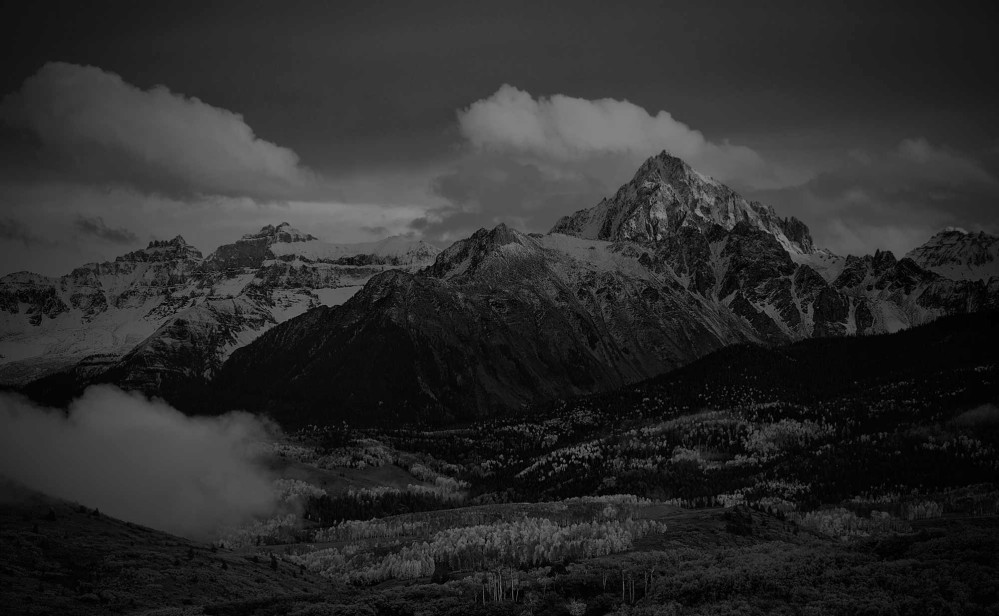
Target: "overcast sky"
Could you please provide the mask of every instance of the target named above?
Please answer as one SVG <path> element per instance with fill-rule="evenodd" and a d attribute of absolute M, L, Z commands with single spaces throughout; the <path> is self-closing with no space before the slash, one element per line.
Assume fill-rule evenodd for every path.
<path fill-rule="evenodd" d="M 268 223 L 285 221 L 330 241 L 365 241 L 392 234 L 410 234 L 443 244 L 502 221 L 527 231 L 546 231 L 559 216 L 593 205 L 626 181 L 645 158 L 665 148 L 746 195 L 806 221 L 820 246 L 855 255 L 886 247 L 901 255 L 945 225 L 999 232 L 999 116 L 992 83 L 999 72 L 999 47 L 987 6 L 900 3 L 700 2 L 693 3 L 527 2 L 492 3 L 242 2 L 34 3 L 33 14 L 6 15 L 0 34 L 4 65 L 0 81 L 0 273 L 26 269 L 57 274 L 179 234 L 206 253 Z"/>

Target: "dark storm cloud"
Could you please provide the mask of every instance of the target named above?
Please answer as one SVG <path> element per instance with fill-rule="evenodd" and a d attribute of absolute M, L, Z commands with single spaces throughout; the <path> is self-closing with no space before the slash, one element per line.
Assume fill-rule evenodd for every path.
<path fill-rule="evenodd" d="M 41 243 L 43 239 L 36 235 L 22 222 L 12 218 L 6 217 L 0 219 L 0 240 L 22 243 L 26 247 Z"/>
<path fill-rule="evenodd" d="M 794 1 L 697 3 L 637 1 L 621 5 L 597 1 L 474 3 L 376 3 L 345 0 L 338 2 L 299 2 L 292 11 L 277 3 L 114 2 L 30 6 L 9 18 L 0 44 L 7 45 L 4 91 L 13 91 L 44 62 L 55 59 L 104 67 L 145 89 L 160 83 L 223 108 L 240 110 L 263 137 L 292 147 L 313 165 L 352 168 L 446 157 L 454 110 L 490 94 L 506 82 L 536 94 L 562 92 L 592 100 L 613 96 L 652 110 L 664 109 L 715 139 L 719 134 L 749 145 L 774 135 L 864 139 L 923 134 L 935 142 L 995 139 L 999 124 L 986 80 L 999 71 L 999 46 L 986 3 L 963 4 L 959 11 L 928 2 L 803 3 Z"/>
<path fill-rule="evenodd" d="M 924 138 L 908 138 L 887 151 L 877 152 L 854 151 L 840 167 L 822 174 L 800 186 L 779 190 L 754 192 L 751 196 L 772 204 L 783 214 L 792 214 L 809 223 L 819 245 L 844 254 L 862 254 L 876 247 L 891 249 L 899 256 L 922 243 L 943 226 L 957 226 L 994 233 L 999 231 L 999 180 L 983 161 L 953 149 L 932 144 Z"/>
<path fill-rule="evenodd" d="M 555 169 L 544 170 L 539 163 L 517 161 L 505 156 L 488 153 L 470 153 L 449 172 L 436 178 L 431 186 L 436 194 L 447 200 L 449 205 L 430 211 L 426 217 L 414 221 L 412 226 L 429 238 L 437 240 L 455 240 L 483 226 L 490 227 L 502 222 L 508 222 L 521 229 L 532 231 L 547 231 L 560 216 L 579 208 L 581 204 L 596 204 L 608 188 L 596 179 L 581 173 L 572 173 Z"/>
<path fill-rule="evenodd" d="M 370 234 L 378 236 L 386 236 L 389 232 L 388 228 L 382 225 L 363 225 L 359 228 L 363 231 Z"/>
<path fill-rule="evenodd" d="M 161 85 L 145 91 L 100 68 L 62 63 L 47 63 L 23 83 L 22 88 L 0 100 L 0 119 L 10 127 L 34 134 L 40 143 L 43 155 L 77 179 L 99 182 L 114 181 L 165 194 L 246 196 L 261 199 L 287 198 L 302 192 L 314 179 L 291 150 L 258 138 L 240 115 L 173 92 Z"/>
<path fill-rule="evenodd" d="M 497 199 L 457 189 L 488 170 L 465 159 L 476 150 L 454 113 L 495 94 L 502 83 L 513 84 L 538 103 L 560 93 L 585 101 L 628 101 L 655 118 L 661 109 L 714 145 L 740 144 L 795 178 L 837 173 L 837 164 L 851 149 L 884 154 L 913 134 L 979 157 L 999 141 L 999 116 L 988 79 L 999 72 L 999 43 L 988 3 L 963 4 L 959 9 L 934 2 L 851 2 L 817 4 L 792 1 L 697 3 L 638 1 L 623 5 L 596 1 L 475 3 L 446 1 L 430 3 L 300 2 L 291 10 L 277 3 L 213 2 L 109 2 L 26 5 L 0 23 L 1 95 L 15 92 L 47 62 L 58 60 L 82 66 L 98 66 L 148 94 L 159 84 L 221 110 L 238 110 L 257 140 L 293 151 L 325 178 L 362 178 L 365 190 L 337 196 L 358 205 L 391 203 L 427 209 L 424 226 L 438 224 L 437 232 L 455 233 L 461 216 L 474 227 L 476 209 Z M 554 195 L 588 191 L 593 181 L 607 190 L 569 208 L 587 207 L 625 181 L 641 161 L 637 154 L 626 155 L 631 170 L 601 154 L 613 171 L 577 160 L 552 159 L 553 148 L 505 154 L 509 162 L 532 167 L 556 183 L 533 201 L 552 202 L 550 219 L 556 218 Z M 74 158 L 76 178 L 109 181 L 123 174 L 134 185 L 182 197 L 201 189 L 243 194 L 244 181 L 208 189 L 185 173 L 162 173 L 158 167 L 136 163 L 132 149 L 94 154 L 101 168 L 88 165 L 89 154 Z M 816 212 L 810 221 L 818 236 L 826 225 L 848 229 L 851 222 L 836 216 L 852 209 L 831 202 L 818 185 L 814 194 L 782 188 L 787 213 Z M 465 175 L 435 185 L 451 201 L 444 207 L 422 193 L 402 191 L 384 176 L 424 174 L 422 187 L 434 176 Z M 537 205 L 510 204 L 513 219 L 547 225 Z M 922 200 L 941 220 L 962 209 L 949 200 Z M 288 196 L 271 185 L 253 190 L 258 197 Z M 0 139 L 0 161 L 26 159 L 19 154 L 4 158 L 11 140 Z M 515 188 L 493 185 L 488 191 L 520 198 Z M 743 193 L 761 184 L 732 182 Z M 899 211 L 887 204 L 869 206 L 869 210 Z M 482 222 L 506 215 L 498 208 Z M 864 250 L 880 245 L 873 237 Z"/>
<path fill-rule="evenodd" d="M 123 227 L 108 227 L 101 216 L 91 217 L 78 216 L 74 222 L 74 227 L 79 233 L 112 243 L 126 245 L 131 244 L 137 241 L 138 237 L 135 233 Z"/>

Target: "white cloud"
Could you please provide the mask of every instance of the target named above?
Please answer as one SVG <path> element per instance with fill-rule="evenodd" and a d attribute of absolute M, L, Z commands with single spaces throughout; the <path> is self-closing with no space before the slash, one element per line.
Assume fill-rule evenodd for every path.
<path fill-rule="evenodd" d="M 451 240 L 468 235 L 476 229 L 505 222 L 529 231 L 548 231 L 559 217 L 592 206 L 630 180 L 645 160 L 666 149 L 700 171 L 730 185 L 736 190 L 776 188 L 804 183 L 812 176 L 769 162 L 750 147 L 709 140 L 704 134 L 673 118 L 667 111 L 652 112 L 625 100 L 609 99 L 590 100 L 559 94 L 540 98 L 510 85 L 503 85 L 493 94 L 457 111 L 458 129 L 464 141 L 461 157 L 446 171 L 439 174 L 431 184 L 435 194 L 447 203 L 433 207 L 412 226 L 429 238 Z"/>
<path fill-rule="evenodd" d="M 596 156 L 618 155 L 639 161 L 664 149 L 683 159 L 693 167 L 722 181 L 736 181 L 749 186 L 773 186 L 782 184 L 782 172 L 766 162 L 757 152 L 745 146 L 712 142 L 700 132 L 675 119 L 665 110 L 652 115 L 643 108 L 625 100 L 609 99 L 590 100 L 562 95 L 535 98 L 529 93 L 508 85 L 504 85 L 490 97 L 475 102 L 458 113 L 459 126 L 463 136 L 476 148 L 505 150 L 530 154 L 546 160 L 575 161 Z"/>
<path fill-rule="evenodd" d="M 9 125 L 35 133 L 48 152 L 59 156 L 61 163 L 92 179 L 120 181 L 157 192 L 231 195 L 267 199 L 283 198 L 299 193 L 313 181 L 313 173 L 302 166 L 295 152 L 257 137 L 241 115 L 174 92 L 161 85 L 144 91 L 116 75 L 96 67 L 50 62 L 25 81 L 20 90 L 5 97 L 0 104 L 0 118 Z"/>
<path fill-rule="evenodd" d="M 108 386 L 91 387 L 65 411 L 35 406 L 22 397 L 0 392 L 0 474 L 46 493 L 97 508 L 110 515 L 190 537 L 207 538 L 220 528 L 271 514 L 278 509 L 270 472 L 250 454 L 253 443 L 269 438 L 270 427 L 250 413 L 233 412 L 217 417 L 188 417 L 159 400 L 152 400 Z"/>

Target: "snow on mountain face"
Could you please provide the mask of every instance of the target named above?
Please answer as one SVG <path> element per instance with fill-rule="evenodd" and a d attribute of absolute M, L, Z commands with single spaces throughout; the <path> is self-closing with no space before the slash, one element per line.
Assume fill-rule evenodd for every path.
<path fill-rule="evenodd" d="M 796 339 L 809 336 L 884 332 L 919 324 L 945 314 L 978 309 L 996 301 L 991 288 L 964 285 L 940 279 L 909 258 L 898 261 L 889 253 L 879 253 L 870 258 L 842 257 L 814 247 L 808 228 L 795 218 L 780 218 L 771 207 L 748 201 L 721 184 L 694 171 L 682 161 L 664 152 L 643 164 L 633 179 L 609 199 L 560 220 L 551 231 L 585 238 L 634 243 L 655 248 L 657 260 L 686 288 L 712 302 L 719 302 L 744 319 L 751 330 L 766 339 Z M 985 238 L 976 239 L 977 254 L 962 244 L 964 262 L 974 262 L 981 272 L 996 261 L 984 253 Z"/>
<path fill-rule="evenodd" d="M 703 301 L 653 269 L 650 250 L 560 235 L 530 236 L 501 225 L 491 230 L 483 230 L 443 251 L 432 266 L 415 274 L 395 270 L 375 277 L 359 293 L 337 310 L 318 310 L 279 326 L 235 353 L 223 366 L 215 385 L 228 405 L 259 410 L 274 401 L 273 411 L 290 421 L 319 420 L 331 410 L 352 421 L 470 418 L 555 398 L 614 388 L 667 370 L 727 344 L 756 338 L 742 335 L 736 317 Z"/>
<path fill-rule="evenodd" d="M 603 200 L 594 208 L 579 211 L 558 221 L 551 231 L 584 238 L 614 241 L 660 242 L 687 227 L 706 232 L 715 226 L 730 230 L 743 221 L 772 234 L 786 251 L 807 255 L 814 251 L 811 236 L 805 224 L 794 218 L 780 219 L 771 207 L 748 201 L 727 187 L 695 171 L 683 161 L 664 151 L 643 164 L 630 182 L 621 187 L 612 198 Z"/>
<path fill-rule="evenodd" d="M 17 382 L 72 363 L 87 355 L 98 353 L 122 354 L 155 331 L 161 318 L 149 314 L 168 308 L 173 312 L 189 304 L 196 273 L 202 262 L 201 254 L 179 237 L 165 242 L 152 242 L 147 249 L 126 254 L 111 262 L 87 264 L 62 277 L 52 278 L 22 272 L 0 277 L 0 380 Z"/>
<path fill-rule="evenodd" d="M 151 241 L 147 248 L 139 250 L 117 257 L 116 262 L 158 262 L 191 260 L 199 262 L 202 258 L 201 252 L 186 242 L 182 236 L 178 235 L 171 240 Z"/>
<path fill-rule="evenodd" d="M 999 237 L 982 232 L 971 233 L 958 228 L 948 227 L 935 235 L 923 245 L 912 250 L 906 255 L 922 267 L 935 272 L 947 278 L 958 280 L 988 280 L 993 277 L 999 277 Z"/>
<path fill-rule="evenodd" d="M 319 310 L 278 326 L 232 355 L 213 384 L 227 405 L 271 411 L 287 422 L 372 421 L 465 418 L 613 388 L 667 371 L 727 344 L 743 341 L 779 343 L 805 338 L 888 332 L 926 322 L 942 315 L 979 310 L 999 304 L 999 284 L 949 280 L 888 252 L 845 258 L 814 248 L 808 228 L 798 220 L 779 218 L 770 207 L 746 201 L 721 184 L 698 174 L 676 158 L 663 154 L 647 161 L 631 182 L 593 208 L 565 217 L 546 235 L 521 233 L 504 225 L 482 230 L 442 251 L 431 266 L 415 274 L 393 272 L 375 277 L 338 311 Z M 381 358 L 391 354 L 399 360 L 387 368 Z"/>
<path fill-rule="evenodd" d="M 667 371 L 728 344 L 744 341 L 779 343 L 809 337 L 879 333 L 923 323 L 944 314 L 979 310 L 997 304 L 999 285 L 951 281 L 887 252 L 843 259 L 815 250 L 811 255 L 836 261 L 824 275 L 797 259 L 771 232 L 744 218 L 731 227 L 686 225 L 654 241 L 604 240 L 559 233 L 525 234 L 503 225 L 480 231 L 442 251 L 432 266 L 413 274 L 396 271 L 377 276 L 338 310 L 318 310 L 275 327 L 253 343 L 234 352 L 211 385 L 223 405 L 267 411 L 288 424 L 334 421 L 369 422 L 467 419 L 586 393 L 604 391 Z"/>
<path fill-rule="evenodd" d="M 999 306 L 999 281 L 950 280 L 888 252 L 845 259 L 814 247 L 807 227 L 694 172 L 680 160 L 663 154 L 647 161 L 632 180 L 611 199 L 562 219 L 549 235 L 525 234 L 504 226 L 482 230 L 439 253 L 433 247 L 401 237 L 351 246 L 326 243 L 282 225 L 262 229 L 216 251 L 190 268 L 134 259 L 114 267 L 154 267 L 157 284 L 140 322 L 153 329 L 126 353 L 79 362 L 71 375 L 77 385 L 102 379 L 180 399 L 209 386 L 215 404 L 287 413 L 286 420 L 324 421 L 332 410 L 358 420 L 469 417 L 616 387 L 675 368 L 724 345 L 742 341 L 780 343 L 808 337 L 879 333 L 916 325 L 946 314 Z M 0 298 L 32 309 L 3 313 L 25 327 L 30 317 L 41 327 L 64 317 L 58 280 L 15 274 Z M 79 285 L 99 292 L 79 293 L 76 324 L 85 308 L 96 315 L 114 313 L 97 299 L 112 283 L 129 292 L 129 279 L 107 275 L 103 266 L 73 273 Z M 341 308 L 305 311 L 325 301 L 344 304 Z M 121 292 L 123 305 L 131 306 L 144 296 Z"/>
<path fill-rule="evenodd" d="M 266 240 L 269 243 L 275 243 L 279 242 L 286 243 L 313 241 L 318 238 L 291 227 L 289 223 L 283 222 L 276 226 L 270 225 L 266 225 L 258 232 L 254 234 L 245 234 L 240 241 Z"/>
<path fill-rule="evenodd" d="M 234 243 L 221 246 L 208 258 L 208 262 L 211 267 L 224 271 L 228 271 L 243 268 L 261 266 L 265 260 L 275 258 L 271 249 L 274 245 L 310 242 L 318 239 L 309 234 L 305 234 L 293 228 L 287 223 L 282 223 L 278 226 L 266 225 L 257 233 L 245 235 Z"/>
<path fill-rule="evenodd" d="M 425 264 L 432 261 L 441 250 L 421 240 L 415 240 L 399 236 L 394 236 L 375 242 L 344 244 L 335 244 L 313 239 L 308 241 L 291 243 L 275 243 L 270 246 L 271 252 L 278 258 L 293 256 L 312 261 L 341 262 L 340 264 L 383 264 L 402 265 Z"/>
<path fill-rule="evenodd" d="M 223 271 L 249 267 L 261 267 L 269 261 L 277 259 L 288 262 L 298 260 L 307 263 L 324 263 L 349 266 L 391 265 L 396 266 L 426 265 L 435 258 L 439 250 L 426 242 L 395 236 L 374 242 L 347 244 L 328 243 L 291 227 L 286 222 L 277 226 L 267 225 L 259 233 L 245 235 L 235 243 L 219 247 L 208 259 L 209 266 Z"/>
<path fill-rule="evenodd" d="M 91 355 L 119 359 L 143 342 L 164 334 L 163 326 L 177 319 L 190 323 L 213 322 L 201 337 L 219 344 L 204 352 L 212 357 L 201 362 L 215 368 L 234 350 L 277 323 L 299 315 L 314 306 L 342 304 L 372 276 L 391 267 L 419 268 L 431 263 L 437 251 L 432 246 L 396 237 L 364 245 L 341 247 L 340 258 L 356 262 L 328 263 L 292 258 L 288 247 L 309 247 L 325 243 L 284 223 L 265 227 L 215 251 L 207 260 L 180 236 L 170 240 L 151 242 L 147 248 L 123 255 L 110 262 L 88 264 L 56 279 L 22 271 L 0 278 L 0 382 L 21 383 L 53 371 L 66 368 Z M 228 310 L 222 299 L 237 300 L 237 309 Z M 364 259 L 364 254 L 381 254 L 380 260 Z M 224 337 L 211 332 L 227 332 Z"/>

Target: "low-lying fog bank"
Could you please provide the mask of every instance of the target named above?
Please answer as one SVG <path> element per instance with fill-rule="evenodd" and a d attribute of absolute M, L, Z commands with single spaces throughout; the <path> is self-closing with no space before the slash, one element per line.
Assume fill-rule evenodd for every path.
<path fill-rule="evenodd" d="M 208 539 L 220 528 L 271 515 L 278 506 L 272 483 L 273 476 L 253 454 L 253 443 L 275 437 L 276 427 L 252 415 L 234 411 L 218 417 L 188 417 L 162 401 L 107 386 L 91 387 L 65 410 L 39 407 L 19 395 L 0 393 L 0 474 L 40 491 L 96 508 L 110 515 L 191 538 Z"/>

